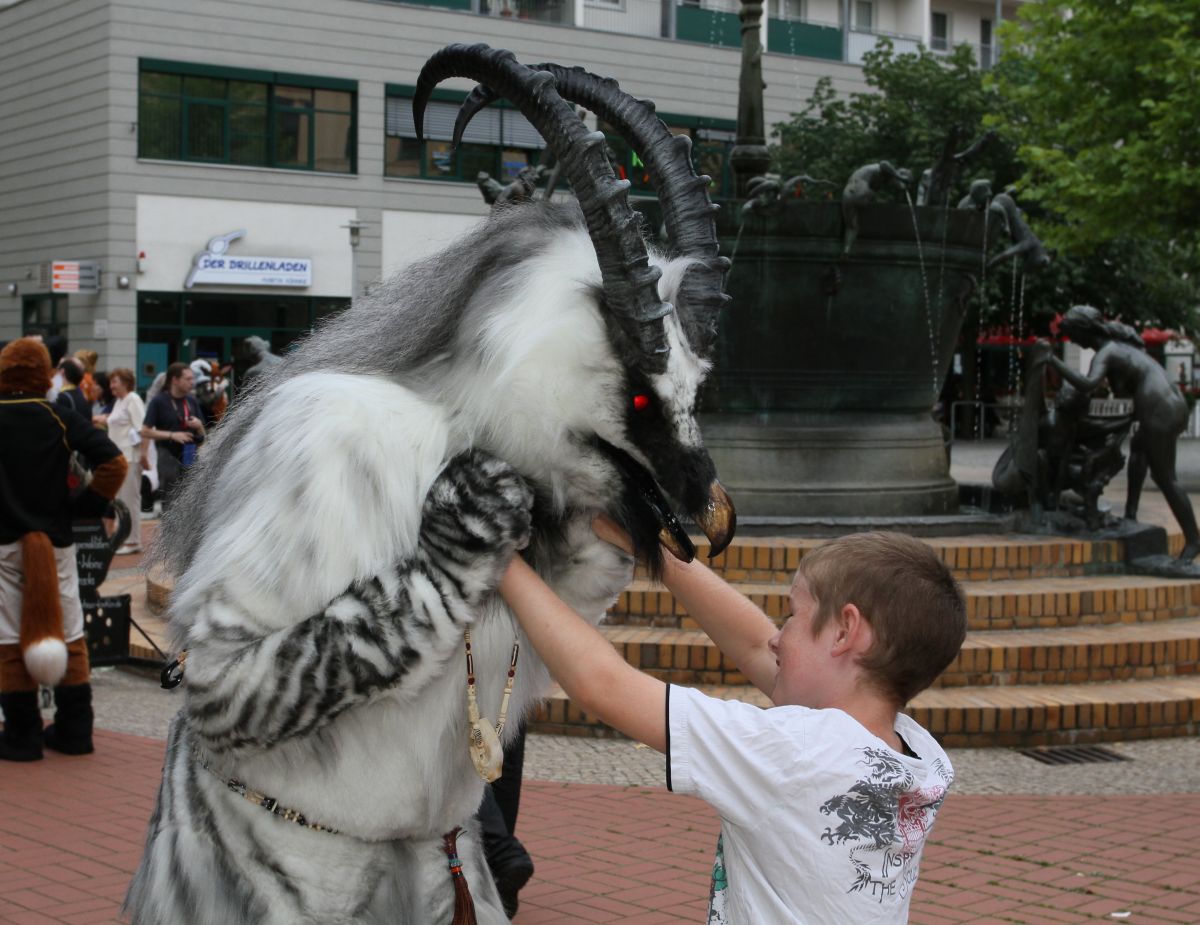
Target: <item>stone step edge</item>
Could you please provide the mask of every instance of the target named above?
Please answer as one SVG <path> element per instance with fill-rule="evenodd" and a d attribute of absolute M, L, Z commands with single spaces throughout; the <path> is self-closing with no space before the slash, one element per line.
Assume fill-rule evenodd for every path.
<path fill-rule="evenodd" d="M 980 650 L 1038 647 L 1042 645 L 1080 647 L 1113 644 L 1153 644 L 1162 642 L 1200 639 L 1200 616 L 1169 620 L 1134 623 L 1089 624 L 1072 627 L 1007 630 L 969 630 L 962 648 Z M 687 646 L 714 647 L 715 643 L 702 630 L 670 627 L 645 627 L 623 624 L 600 624 L 597 628 L 613 645 Z"/>
<path fill-rule="evenodd" d="M 1200 585 L 1199 578 L 1169 578 L 1156 576 L 1115 574 L 1101 575 L 1063 576 L 1038 578 L 963 580 L 959 582 L 967 596 L 986 597 L 1027 594 L 1070 594 L 1127 590 L 1146 590 Z M 727 583 L 745 595 L 771 595 L 786 597 L 790 591 L 790 582 L 775 582 L 732 580 Z M 646 578 L 636 577 L 623 589 L 623 593 L 671 593 L 666 586 Z M 1015 587 L 1019 585 L 1036 585 L 1036 587 Z"/>
<path fill-rule="evenodd" d="M 1200 705 L 1200 675 L 1162 679 L 1097 682 L 1082 684 L 991 687 L 959 687 L 925 690 L 911 701 L 905 710 L 1015 709 L 1092 706 L 1116 707 L 1128 705 L 1193 701 Z M 724 700 L 736 700 L 762 707 L 772 706 L 768 696 L 750 686 L 686 685 L 705 694 Z M 560 686 L 555 685 L 543 698 L 548 701 L 570 700 Z"/>

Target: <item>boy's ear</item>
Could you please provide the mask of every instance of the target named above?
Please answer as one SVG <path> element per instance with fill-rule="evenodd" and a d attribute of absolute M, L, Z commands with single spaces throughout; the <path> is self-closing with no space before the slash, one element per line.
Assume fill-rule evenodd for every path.
<path fill-rule="evenodd" d="M 831 654 L 836 655 L 849 654 L 860 655 L 868 651 L 873 641 L 872 628 L 855 604 L 847 603 L 835 617 L 835 632 Z"/>

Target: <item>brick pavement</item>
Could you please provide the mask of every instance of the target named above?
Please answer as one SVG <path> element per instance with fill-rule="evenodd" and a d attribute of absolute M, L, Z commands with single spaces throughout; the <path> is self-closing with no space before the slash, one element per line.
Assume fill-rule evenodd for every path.
<path fill-rule="evenodd" d="M 913 925 L 1026 923 L 1030 925 L 1123 921 L 1144 925 L 1195 925 L 1200 922 L 1200 877 L 1192 847 L 1200 825 L 1200 793 L 1116 797 L 950 796 L 927 848 L 911 918 Z M 518 831 L 536 859 L 537 875 L 523 893 L 517 924 L 614 923 L 645 925 L 702 921 L 717 821 L 706 805 L 655 787 L 526 782 Z M 77 925 L 116 922 L 119 903 L 137 861 L 158 781 L 163 741 L 99 730 L 96 755 L 73 759 L 51 753 L 41 764 L 0 766 L 0 922 L 4 925 Z"/>

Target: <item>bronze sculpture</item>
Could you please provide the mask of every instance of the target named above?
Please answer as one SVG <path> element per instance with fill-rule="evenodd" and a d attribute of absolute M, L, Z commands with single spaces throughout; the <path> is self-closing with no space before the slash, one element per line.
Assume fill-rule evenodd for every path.
<path fill-rule="evenodd" d="M 1074 306 L 1064 316 L 1060 330 L 1080 346 L 1097 351 L 1088 373 L 1084 375 L 1053 356 L 1048 360 L 1070 385 L 1079 391 L 1081 401 L 1085 401 L 1106 379 L 1115 397 L 1132 399 L 1135 430 L 1131 439 L 1125 519 L 1136 520 L 1141 493 L 1147 471 L 1164 496 L 1184 535 L 1185 545 L 1179 558 L 1190 562 L 1200 551 L 1200 534 L 1189 498 L 1178 482 L 1176 474 L 1176 441 L 1187 425 L 1188 410 L 1186 402 L 1174 383 L 1169 380 L 1163 367 L 1146 353 L 1140 337 L 1126 325 L 1104 319 L 1098 310 L 1090 306 Z"/>

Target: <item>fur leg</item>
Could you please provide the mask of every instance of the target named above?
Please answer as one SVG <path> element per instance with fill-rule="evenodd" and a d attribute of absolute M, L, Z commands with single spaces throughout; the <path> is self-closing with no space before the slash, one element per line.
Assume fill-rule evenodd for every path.
<path fill-rule="evenodd" d="M 0 691 L 6 692 L 37 691 L 38 683 L 29 673 L 25 664 L 21 649 L 18 644 L 5 644 L 0 646 Z"/>
<path fill-rule="evenodd" d="M 46 747 L 65 754 L 76 755 L 93 753 L 92 731 L 93 727 L 92 691 L 90 684 L 90 666 L 85 638 L 80 638 L 67 644 L 68 656 L 68 667 L 62 683 L 54 689 L 56 707 L 55 722 L 46 728 L 44 734 Z"/>
<path fill-rule="evenodd" d="M 31 761 L 43 759 L 43 741 L 42 722 L 36 690 L 0 693 L 0 707 L 4 713 L 5 726 L 0 742 L 0 760 L 17 761 Z"/>

